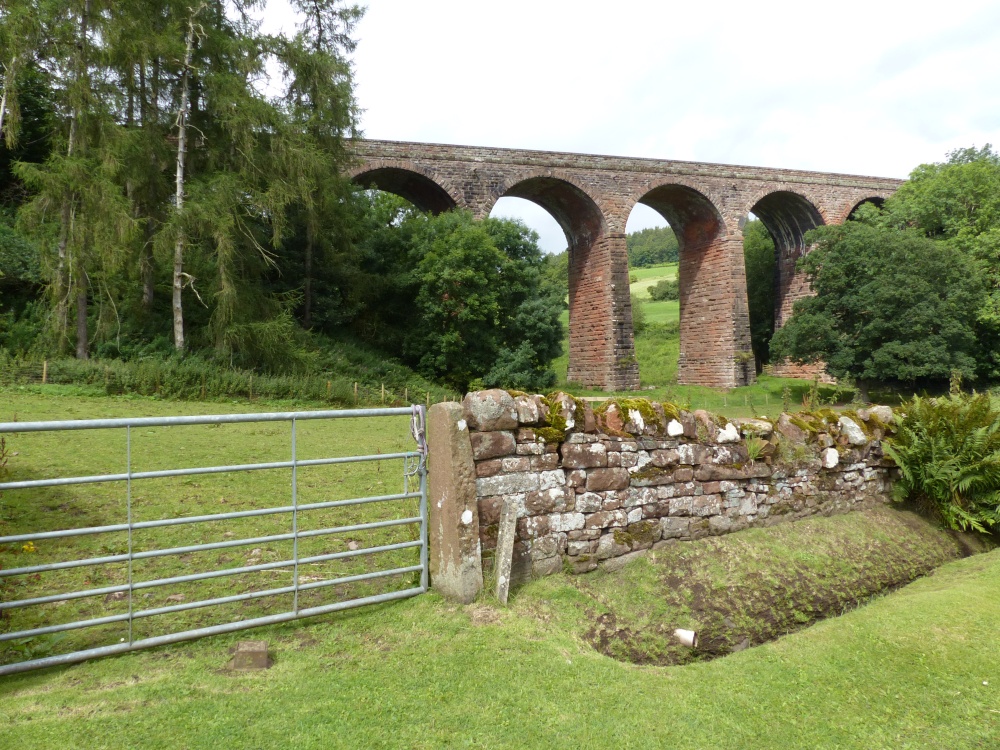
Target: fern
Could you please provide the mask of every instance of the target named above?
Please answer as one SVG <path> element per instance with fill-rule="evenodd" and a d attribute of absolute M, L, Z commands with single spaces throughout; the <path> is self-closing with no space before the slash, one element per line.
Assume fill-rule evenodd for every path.
<path fill-rule="evenodd" d="M 894 487 L 894 500 L 913 501 L 925 512 L 954 529 L 984 532 L 1000 530 L 1000 415 L 994 410 L 988 395 L 952 394 L 946 397 L 925 399 L 916 397 L 903 409 L 905 417 L 897 419 L 896 435 L 887 440 L 886 453 L 898 466 L 901 478 Z"/>

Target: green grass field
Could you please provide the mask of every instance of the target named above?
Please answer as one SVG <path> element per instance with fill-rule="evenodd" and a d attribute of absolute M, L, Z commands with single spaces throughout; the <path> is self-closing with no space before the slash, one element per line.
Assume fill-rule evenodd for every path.
<path fill-rule="evenodd" d="M 755 593 L 776 586 L 801 604 L 840 582 L 898 575 L 900 559 L 937 564 L 949 556 L 948 537 L 905 514 L 885 510 L 824 518 L 671 546 L 613 573 L 550 577 L 523 586 L 504 609 L 485 595 L 473 606 L 450 605 L 433 593 L 400 602 L 0 679 L 5 748 L 181 748 L 262 747 L 331 748 L 607 748 L 990 748 L 1000 744 L 1000 654 L 993 646 L 1000 623 L 1000 551 L 952 562 L 901 590 L 854 609 L 846 597 L 844 614 L 725 658 L 673 666 L 640 665 L 608 656 L 596 647 L 595 622 L 613 613 L 619 633 L 633 633 L 654 650 L 666 627 L 707 624 L 699 600 L 726 599 L 742 607 L 733 616 L 737 627 L 753 627 Z M 70 418 L 220 411 L 220 405 L 67 396 L 51 391 L 3 390 L 0 419 Z M 267 431 L 242 433 L 224 426 L 202 436 L 193 428 L 164 451 L 138 452 L 145 466 L 179 465 L 207 455 L 222 462 L 283 455 L 285 436 Z M 56 469 L 67 472 L 118 469 L 114 441 L 72 439 L 31 445 L 25 433 L 15 435 L 10 469 L 15 478 Z M 118 501 L 103 490 L 88 498 L 67 491 L 56 506 L 53 499 L 3 497 L 2 533 L 64 521 L 107 522 L 120 512 Z M 284 493 L 283 481 L 243 484 L 164 487 L 141 494 L 149 512 L 184 514 L 212 507 L 244 507 Z M 311 434 L 312 445 L 347 453 L 395 450 L 408 443 L 404 423 L 343 427 Z M 374 465 L 352 477 L 316 477 L 313 493 L 325 497 L 389 489 L 399 478 Z M 267 671 L 237 674 L 224 669 L 236 640 L 266 639 L 275 664 Z M 46 550 L 40 543 L 38 552 L 13 554 L 18 563 L 76 550 Z M 98 599 L 92 615 L 118 606 Z"/>
<path fill-rule="evenodd" d="M 136 472 L 189 467 L 289 461 L 291 455 L 289 423 L 242 424 L 132 429 L 132 470 Z M 292 505 L 289 469 L 133 481 L 132 518 L 137 522 Z M 125 482 L 11 491 L 0 500 L 0 535 L 124 523 L 127 517 Z M 5 436 L 10 457 L 6 473 L 8 481 L 125 472 L 125 431 L 120 429 L 56 433 L 19 433 Z M 64 387 L 50 386 L 5 391 L 0 408 L 0 421 L 15 421 L 283 410 L 286 404 L 213 404 L 99 397 L 59 396 Z M 297 455 L 300 460 L 359 454 L 372 455 L 414 450 L 407 416 L 373 420 L 301 421 L 297 426 Z M 298 468 L 298 503 L 305 504 L 404 492 L 402 460 Z M 150 558 L 132 564 L 136 582 L 292 559 L 292 541 L 273 541 L 229 548 Z M 132 545 L 135 552 L 282 534 L 291 531 L 291 514 L 281 514 L 135 531 Z M 150 609 L 179 603 L 292 585 L 294 573 L 287 567 L 204 581 L 150 588 L 136 594 L 135 609 Z M 18 568 L 82 558 L 124 554 L 129 549 L 126 532 L 35 541 L 33 551 L 9 544 L 0 549 L 0 568 Z M 291 594 L 134 620 L 134 639 L 291 610 Z M 11 598 L 126 584 L 127 562 L 91 567 L 80 567 L 13 578 L 0 593 Z M 9 612 L 3 627 L 15 630 L 127 612 L 127 600 L 111 596 L 74 599 Z M 418 516 L 417 499 L 304 511 L 299 514 L 300 531 Z M 298 544 L 300 558 L 418 539 L 418 525 L 409 525 L 301 539 Z M 420 560 L 416 548 L 299 566 L 300 584 L 415 564 Z M 419 577 L 413 574 L 348 584 L 300 593 L 300 608 L 414 586 Z M 128 634 L 125 622 L 63 634 L 55 652 L 114 644 Z M 0 661 L 20 660 L 11 643 L 0 643 Z"/>

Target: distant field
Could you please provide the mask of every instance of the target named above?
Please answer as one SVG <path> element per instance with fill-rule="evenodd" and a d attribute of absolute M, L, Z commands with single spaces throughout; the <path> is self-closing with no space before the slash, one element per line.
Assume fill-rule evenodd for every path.
<path fill-rule="evenodd" d="M 630 277 L 636 277 L 637 281 L 629 286 L 632 293 L 646 296 L 646 290 L 662 279 L 676 279 L 678 274 L 678 264 L 672 263 L 655 266 L 633 269 L 630 270 Z"/>

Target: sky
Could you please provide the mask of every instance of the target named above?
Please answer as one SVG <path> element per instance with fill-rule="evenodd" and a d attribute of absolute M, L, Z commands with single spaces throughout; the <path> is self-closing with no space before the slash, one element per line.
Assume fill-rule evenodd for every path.
<path fill-rule="evenodd" d="M 1000 3 L 996 0 L 891 0 L 862 4 L 819 0 L 687 3 L 643 0 L 508 0 L 491 3 L 474 0 L 370 0 L 356 31 L 355 78 L 363 135 L 379 139 L 578 152 L 904 177 L 918 164 L 943 160 L 950 149 L 1000 143 Z M 519 217 L 540 234 L 543 250 L 556 253 L 566 246 L 561 230 L 544 210 L 520 199 L 502 199 L 492 214 Z M 289 29 L 295 23 L 284 0 L 268 1 L 265 25 Z M 640 205 L 633 213 L 627 230 L 665 224 L 657 213 Z"/>

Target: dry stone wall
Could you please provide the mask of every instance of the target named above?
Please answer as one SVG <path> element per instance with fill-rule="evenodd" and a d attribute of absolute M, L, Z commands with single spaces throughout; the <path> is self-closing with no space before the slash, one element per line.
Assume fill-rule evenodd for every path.
<path fill-rule="evenodd" d="M 493 390 L 467 394 L 457 428 L 468 433 L 474 467 L 478 528 L 466 528 L 467 535 L 478 535 L 482 557 L 491 558 L 504 501 L 516 505 L 518 519 L 512 571 L 514 581 L 567 569 L 581 574 L 609 561 L 666 544 L 792 520 L 811 515 L 839 513 L 888 501 L 891 467 L 883 458 L 881 440 L 893 414 L 884 406 L 843 416 L 830 412 L 727 421 L 705 412 L 689 412 L 643 400 L 608 401 L 596 407 L 563 394 L 546 397 Z M 431 473 L 436 472 L 432 443 Z"/>

